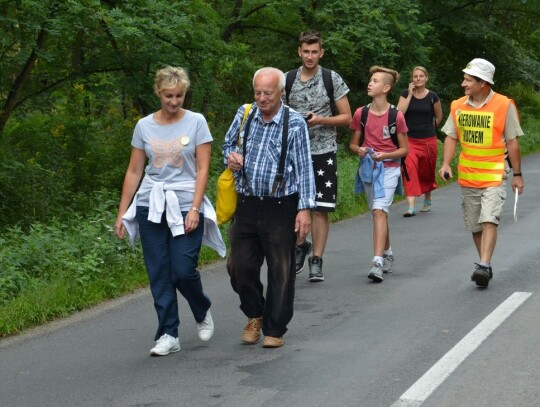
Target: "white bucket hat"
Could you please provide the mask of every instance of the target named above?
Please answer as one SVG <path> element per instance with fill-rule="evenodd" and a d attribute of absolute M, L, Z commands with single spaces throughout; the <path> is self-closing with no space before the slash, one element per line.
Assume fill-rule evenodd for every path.
<path fill-rule="evenodd" d="M 466 68 L 462 70 L 465 73 L 479 78 L 483 80 L 488 82 L 493 85 L 494 84 L 493 77 L 495 73 L 495 66 L 487 60 L 479 58 L 475 58 L 467 64 Z"/>

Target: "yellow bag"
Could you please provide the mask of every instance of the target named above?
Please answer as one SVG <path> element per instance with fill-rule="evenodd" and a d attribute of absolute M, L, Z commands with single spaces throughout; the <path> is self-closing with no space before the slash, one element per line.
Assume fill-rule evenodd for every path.
<path fill-rule="evenodd" d="M 235 187 L 235 181 L 232 170 L 230 168 L 226 168 L 219 177 L 217 183 L 216 206 L 217 221 L 219 225 L 225 223 L 231 219 L 236 209 L 237 201 L 237 193 Z"/>
<path fill-rule="evenodd" d="M 237 194 L 235 186 L 235 181 L 232 170 L 230 168 L 226 168 L 219 177 L 217 182 L 216 207 L 217 221 L 218 225 L 225 223 L 231 219 L 235 212 L 237 203 Z M 252 103 L 245 106 L 244 113 L 239 131 L 238 140 L 238 146 L 240 146 L 240 133 L 243 127 L 245 121 L 251 109 Z"/>

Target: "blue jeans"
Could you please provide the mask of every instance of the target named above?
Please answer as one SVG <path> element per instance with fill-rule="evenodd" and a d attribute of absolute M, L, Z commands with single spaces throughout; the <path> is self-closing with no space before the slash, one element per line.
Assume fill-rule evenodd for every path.
<path fill-rule="evenodd" d="M 298 196 L 293 195 L 283 198 L 265 198 L 239 196 L 236 212 L 229 229 L 230 253 L 227 264 L 227 268 L 234 291 L 239 294 L 241 304 L 240 308 L 248 318 L 263 317 L 262 330 L 265 335 L 280 337 L 287 331 L 287 324 L 292 320 L 296 272 L 295 274 L 294 256 L 296 236 L 294 229 L 297 212 Z M 268 267 L 266 299 L 263 294 L 263 285 L 260 279 L 260 270 L 265 259 Z"/>
<path fill-rule="evenodd" d="M 176 290 L 178 289 L 188 302 L 195 319 L 199 323 L 203 321 L 212 303 L 203 291 L 200 275 L 197 269 L 198 261 L 204 230 L 204 219 L 201 213 L 198 228 L 191 233 L 173 237 L 169 228 L 164 213 L 160 224 L 148 221 L 148 207 L 138 206 L 136 216 L 139 226 L 145 264 L 149 278 L 150 286 L 158 319 L 158 327 L 155 337 L 155 341 L 166 333 L 173 337 L 178 337 L 179 318 L 177 296 Z M 184 219 L 188 212 L 182 212 Z"/>

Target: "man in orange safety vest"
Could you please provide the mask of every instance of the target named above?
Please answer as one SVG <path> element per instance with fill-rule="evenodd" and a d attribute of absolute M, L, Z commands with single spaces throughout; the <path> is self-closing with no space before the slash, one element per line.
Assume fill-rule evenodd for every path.
<path fill-rule="evenodd" d="M 521 194 L 524 187 L 518 138 L 524 135 L 520 125 L 517 109 L 513 101 L 507 97 L 493 91 L 495 67 L 488 60 L 477 58 L 471 61 L 464 70 L 464 79 L 461 85 L 466 96 L 452 102 L 450 114 L 442 130 L 447 136 L 444 142 L 443 162 L 438 174 L 443 178 L 449 179 L 453 176 L 450 164 L 454 157 L 458 140 L 461 146 L 461 151 L 458 161 L 458 182 L 461 186 L 463 215 L 466 227 L 472 232 L 473 239 L 479 255 L 479 261 L 475 266 L 471 279 L 480 287 L 487 287 L 493 275 L 491 261 L 497 238 L 497 226 L 500 220 L 506 195 L 507 177 L 512 169 L 512 190 Z"/>

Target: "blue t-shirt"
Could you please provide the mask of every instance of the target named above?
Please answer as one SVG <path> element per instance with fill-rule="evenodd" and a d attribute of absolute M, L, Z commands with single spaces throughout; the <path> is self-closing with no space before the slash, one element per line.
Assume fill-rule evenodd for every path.
<path fill-rule="evenodd" d="M 196 180 L 197 171 L 195 153 L 195 146 L 213 141 L 206 121 L 203 115 L 185 109 L 185 115 L 179 121 L 169 124 L 161 124 L 155 121 L 152 114 L 140 119 L 136 125 L 131 143 L 133 147 L 144 150 L 148 159 L 148 164 L 145 169 L 146 174 L 157 182 L 171 183 Z M 182 210 L 189 210 L 193 200 L 193 193 L 182 191 L 176 191 Z M 143 206 L 148 206 L 149 194 L 138 195 L 137 204 Z"/>

